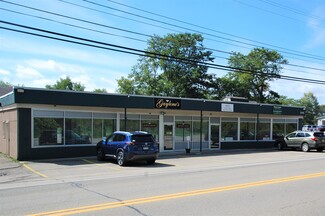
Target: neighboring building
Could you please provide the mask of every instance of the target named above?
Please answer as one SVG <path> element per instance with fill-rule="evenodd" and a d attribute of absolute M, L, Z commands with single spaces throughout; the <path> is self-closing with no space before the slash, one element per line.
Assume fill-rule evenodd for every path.
<path fill-rule="evenodd" d="M 137 131 L 147 131 L 153 134 L 160 144 L 160 152 L 166 152 L 185 151 L 188 145 L 194 151 L 229 149 L 260 148 L 269 148 L 274 146 L 274 139 L 302 127 L 301 123 L 304 113 L 304 107 L 283 106 L 267 104 L 259 104 L 255 102 L 218 101 L 198 99 L 129 95 L 54 90 L 20 87 L 16 87 L 0 97 L 0 142 L 0 151 L 20 160 L 26 160 L 50 158 L 91 156 L 95 154 L 95 146 L 101 139 L 116 130 Z"/>
<path fill-rule="evenodd" d="M 325 116 L 322 116 L 315 119 L 317 119 L 317 125 L 325 125 Z"/>

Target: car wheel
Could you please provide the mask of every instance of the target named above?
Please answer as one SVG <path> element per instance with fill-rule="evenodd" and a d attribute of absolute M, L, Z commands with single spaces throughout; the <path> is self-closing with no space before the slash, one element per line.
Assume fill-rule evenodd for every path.
<path fill-rule="evenodd" d="M 154 164 L 156 160 L 154 159 L 150 159 L 152 160 L 147 160 L 147 164 L 151 164 L 150 165 Z"/>
<path fill-rule="evenodd" d="M 106 158 L 105 157 L 104 153 L 101 147 L 98 147 L 97 150 L 97 159 L 98 161 L 102 161 Z"/>
<path fill-rule="evenodd" d="M 283 146 L 282 142 L 278 142 L 277 144 L 278 150 L 283 150 Z"/>
<path fill-rule="evenodd" d="M 317 152 L 322 152 L 323 150 L 323 148 L 317 148 Z"/>
<path fill-rule="evenodd" d="M 120 166 L 126 165 L 125 164 L 124 152 L 123 151 L 119 151 L 117 154 L 117 164 Z"/>
<path fill-rule="evenodd" d="M 307 143 L 303 143 L 302 146 L 302 150 L 303 152 L 307 152 L 310 151 L 309 145 Z"/>

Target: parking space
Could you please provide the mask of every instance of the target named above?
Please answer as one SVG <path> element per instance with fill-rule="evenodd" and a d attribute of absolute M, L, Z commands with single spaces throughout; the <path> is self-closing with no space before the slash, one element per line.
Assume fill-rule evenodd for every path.
<path fill-rule="evenodd" d="M 115 161 L 111 160 L 99 161 L 94 157 L 45 160 L 21 162 L 22 166 L 20 168 L 24 174 L 23 178 L 16 173 L 16 180 L 13 172 L 5 178 L 11 178 L 10 182 L 24 185 L 29 184 L 33 185 L 33 182 L 44 182 L 44 184 L 51 182 L 68 182 L 86 180 L 128 177 L 144 175 L 155 175 L 171 173 L 178 173 L 195 171 L 243 166 L 260 165 L 274 163 L 280 163 L 301 160 L 305 160 L 325 158 L 325 152 L 318 152 L 314 151 L 306 153 L 299 151 L 256 150 L 233 150 L 229 151 L 210 152 L 198 153 L 194 153 L 188 154 L 182 153 L 170 155 L 162 154 L 153 166 L 142 162 L 130 164 L 122 167 L 117 165 Z M 0 184 L 0 188 L 5 185 Z"/>

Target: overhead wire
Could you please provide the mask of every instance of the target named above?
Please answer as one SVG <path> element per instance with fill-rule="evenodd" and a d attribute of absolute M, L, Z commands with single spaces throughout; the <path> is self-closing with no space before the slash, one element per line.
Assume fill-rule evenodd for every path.
<path fill-rule="evenodd" d="M 123 29 L 110 26 L 97 23 L 88 21 L 86 20 L 76 18 L 52 12 L 28 6 L 6 1 L 7 0 L 0 0 L 2 2 L 3 2 L 21 7 L 28 8 L 28 9 L 35 10 L 40 12 L 47 13 L 52 15 L 59 16 L 66 18 L 71 19 L 82 22 L 100 26 L 130 33 L 138 35 L 140 35 L 148 37 L 152 37 L 153 36 L 149 35 L 133 31 Z M 63 0 L 57 0 L 59 1 L 77 6 L 83 7 L 88 9 L 90 10 L 94 10 L 98 12 L 102 12 L 107 14 L 107 12 L 99 11 L 99 10 L 83 6 Z M 234 42 L 243 43 L 247 45 L 254 46 L 253 44 L 246 43 L 234 40 L 228 39 Z M 103 5 L 86 0 L 82 1 L 88 2 L 105 7 L 108 7 Z M 243 48 L 249 49 L 248 47 L 240 46 L 238 45 L 234 45 Z M 297 55 L 299 54 L 290 53 L 282 51 L 283 52 L 289 54 Z M 302 57 L 306 57 L 310 58 L 309 56 L 303 55 L 298 55 Z M 170 25 L 182 28 L 181 26 L 175 25 L 170 24 Z M 195 31 L 195 30 L 184 28 L 188 30 Z M 235 44 L 231 44 L 227 43 L 229 45 L 233 45 Z M 224 39 L 223 37 L 219 37 L 219 38 Z M 111 9 L 111 6 L 107 8 Z M 203 32 L 198 32 L 201 33 L 206 34 Z M 164 22 L 162 23 L 169 24 L 165 22 Z M 322 59 L 317 59 L 320 60 L 324 60 Z M 141 17 L 143 16 L 137 15 Z M 217 41 L 215 42 L 219 42 L 221 41 Z M 158 22 L 161 22 L 159 21 L 156 20 Z M 155 19 L 153 19 L 151 20 L 155 20 Z M 224 42 L 223 42 L 221 43 L 226 43 Z"/>
<path fill-rule="evenodd" d="M 0 26 L 0 28 L 5 30 L 12 31 L 50 39 L 82 45 L 114 51 L 141 56 L 169 60 L 169 59 L 188 63 L 195 63 L 201 66 L 228 71 L 244 73 L 264 74 L 264 73 L 259 71 L 247 70 L 239 68 L 227 66 L 211 63 L 198 61 L 190 59 L 181 58 L 173 56 L 150 52 L 143 50 L 136 49 L 129 47 L 121 46 L 117 45 L 79 37 L 60 33 L 46 30 L 24 25 L 19 24 L 0 20 L 0 23 L 30 30 L 45 33 L 47 34 L 59 36 L 60 38 L 52 36 L 44 35 L 37 33 L 29 32 L 21 30 Z M 273 76 L 277 76 L 277 78 L 282 79 L 301 82 L 325 85 L 325 81 L 296 77 L 281 75 L 273 74 Z M 94 44 L 88 44 L 92 42 Z M 108 48 L 112 46 L 114 48 Z"/>
<path fill-rule="evenodd" d="M 85 30 L 95 32 L 112 36 L 121 37 L 119 38 L 124 38 L 137 41 L 144 42 L 148 42 L 145 40 L 143 40 L 135 38 L 122 35 L 116 34 L 111 33 L 102 31 L 96 29 L 88 28 L 78 25 L 76 25 L 60 21 L 59 21 L 52 19 L 34 15 L 21 12 L 15 11 L 8 9 L 7 9 L 0 7 L 0 11 L 1 10 L 17 14 L 27 16 L 36 18 L 44 20 L 61 24 L 68 26 Z"/>
<path fill-rule="evenodd" d="M 70 19 L 88 23 L 90 24 L 97 25 L 104 27 L 109 28 L 116 30 L 123 31 L 129 33 L 136 34 L 148 37 L 152 37 L 153 36 L 133 31 L 126 30 L 121 28 L 118 28 L 93 22 L 86 20 L 76 18 L 69 16 L 64 15 L 48 11 L 35 8 L 24 5 L 13 3 L 9 3 L 17 6 L 23 7 L 41 12 L 46 13 L 57 16 L 59 16 Z M 107 34 L 115 36 L 119 36 L 120 35 L 100 31 L 79 26 L 56 21 L 62 24 L 84 29 L 86 30 L 90 30 L 95 32 Z M 146 40 L 136 39 L 131 37 L 121 36 L 119 37 L 122 37 L 127 38 L 132 40 L 136 40 L 144 42 Z M 215 49 L 209 48 L 205 48 L 208 50 L 225 53 L 227 53 L 226 51 L 222 51 Z M 302 67 L 317 70 L 324 71 L 323 69 L 313 68 L 304 66 L 300 66 Z M 68 2 L 64 0 L 57 0 L 60 1 L 78 6 L 80 6 L 80 5 Z M 86 7 L 85 8 L 92 10 L 96 10 L 98 12 L 104 12 L 92 8 Z M 34 17 L 42 19 L 48 19 L 38 16 L 34 16 Z M 228 53 L 229 55 L 233 55 L 235 53 L 229 52 Z M 50 21 L 55 22 L 52 18 L 47 20 Z M 8 2 L 4 0 L 0 0 L 1 1 L 7 3 L 8 3 Z M 22 14 L 27 15 L 26 13 L 16 12 Z M 291 65 L 297 67 L 301 67 L 298 65 Z M 88 2 L 90 2 L 87 0 L 82 0 Z M 13 13 L 15 11 L 9 10 Z M 84 7 L 85 6 L 81 6 L 82 7 Z M 34 15 L 29 15 L 32 16 Z M 243 47 L 246 48 L 248 47 Z"/>
<path fill-rule="evenodd" d="M 48 21 L 60 23 L 66 25 L 73 27 L 80 28 L 82 29 L 96 32 L 125 38 L 133 40 L 137 40 L 143 42 L 147 42 L 144 40 L 138 39 L 130 37 L 124 36 L 119 35 L 106 32 L 88 28 L 83 27 L 63 22 L 57 21 L 47 18 L 39 16 L 32 15 L 20 12 L 14 11 L 8 9 L 0 8 L 0 9 L 5 10 L 23 15 L 26 15 L 41 19 L 47 20 Z M 30 9 L 35 10 L 42 12 L 47 13 L 58 16 L 61 16 L 67 18 L 92 24 L 119 30 L 124 32 L 124 29 L 114 27 L 100 24 L 93 22 L 72 17 L 60 14 L 31 7 L 14 3 L 10 3 L 16 5 Z M 287 65 L 309 69 L 323 71 L 325 71 L 324 69 L 317 68 L 291 64 L 287 64 Z M 209 50 L 214 51 L 226 54 L 232 55 L 235 53 L 215 49 L 207 48 L 205 49 Z M 229 58 L 217 56 L 212 56 L 214 57 L 229 60 Z M 301 71 L 293 70 L 291 69 L 286 69 L 289 70 L 299 72 L 303 72 Z M 144 36 L 148 37 L 152 37 L 153 36 L 147 35 Z M 66 2 L 67 1 L 61 0 L 58 1 Z M 7 3 L 7 1 L 0 0 L 2 1 Z M 87 0 L 83 1 L 89 2 L 91 2 Z M 87 9 L 93 9 L 88 7 L 87 7 Z M 137 33 L 133 31 L 132 31 L 131 32 L 132 33 Z M 125 31 L 131 33 L 127 30 Z"/>
<path fill-rule="evenodd" d="M 185 24 L 189 25 L 214 32 L 225 35 L 251 42 L 259 44 L 265 46 L 271 47 L 296 53 L 299 53 L 303 55 L 312 56 L 320 59 L 324 61 L 325 57 L 309 54 L 302 52 L 286 48 L 266 43 L 257 41 L 227 33 L 198 25 L 193 24 L 188 22 L 186 22 L 166 16 L 160 15 L 156 13 L 154 13 L 141 9 L 124 4 L 111 0 L 107 0 L 107 1 L 137 10 L 157 16 L 161 17 L 175 21 Z M 117 9 L 93 2 L 89 0 L 81 0 L 83 1 L 91 3 L 100 6 L 110 9 L 118 11 L 124 13 L 145 18 L 147 17 L 128 12 L 118 9 Z M 212 36 L 216 36 L 211 34 L 204 32 L 199 31 L 177 25 L 173 25 L 173 27 L 174 26 L 195 32 Z M 260 46 L 235 40 L 232 41 L 237 42 L 257 47 L 261 47 Z M 166 24 L 172 25 L 166 22 L 159 21 L 159 20 L 147 18 L 149 19 L 158 22 Z M 64 0 L 58 0 L 61 1 L 66 1 Z"/>
<path fill-rule="evenodd" d="M 0 8 L 0 9 L 15 13 L 21 14 L 22 15 L 31 16 L 36 18 L 43 19 L 48 21 L 55 22 L 73 27 L 80 28 L 82 29 L 96 32 L 110 35 L 114 36 L 121 37 L 133 40 L 141 41 L 142 42 L 147 42 L 144 40 L 138 39 L 130 37 L 124 36 L 119 35 L 101 31 L 84 27 L 79 26 L 51 19 L 34 15 L 24 13 L 10 10 L 8 9 Z M 58 16 L 62 16 L 66 18 L 72 19 L 92 24 L 96 24 L 102 26 L 103 26 L 102 24 L 100 24 L 88 21 L 67 16 L 52 12 L 34 8 L 28 6 L 20 5 L 18 3 L 18 6 L 26 7 L 29 9 L 31 9 L 46 13 L 47 13 Z M 291 64 L 286 64 L 296 67 L 300 67 L 308 69 L 323 71 L 325 71 L 324 69 L 317 68 Z M 226 54 L 232 55 L 235 53 L 215 49 L 207 48 L 205 49 L 209 50 L 214 51 Z M 217 56 L 213 55 L 212 57 L 229 60 L 229 58 Z M 105 25 L 104 26 L 105 27 L 111 27 L 115 30 L 115 27 Z M 118 28 L 118 30 L 122 31 L 125 29 Z M 147 35 L 144 36 L 151 37 L 153 36 Z M 300 72 L 298 71 L 296 70 L 296 72 Z M 129 32 L 128 30 L 125 31 Z M 290 69 L 293 71 L 295 70 Z M 17 5 L 14 3 L 13 3 L 13 4 Z M 134 33 L 136 32 L 131 32 Z"/>
<path fill-rule="evenodd" d="M 309 14 L 308 12 L 300 10 L 297 9 L 280 3 L 269 0 L 257 0 L 259 1 L 273 6 L 276 7 L 292 12 L 306 17 L 321 21 L 322 22 L 324 21 L 324 17 L 317 16 L 312 14 Z"/>
<path fill-rule="evenodd" d="M 119 12 L 125 13 L 131 15 L 142 18 L 157 22 L 186 30 L 202 34 L 207 35 L 221 39 L 237 43 L 251 46 L 252 47 L 262 47 L 249 43 L 245 42 L 227 38 L 219 36 L 214 35 L 209 33 L 203 32 L 188 28 L 173 24 L 146 17 L 132 13 L 117 9 L 110 7 L 94 2 L 86 0 L 83 0 L 83 1 L 99 6 L 109 9 L 115 10 Z M 283 49 L 289 51 L 283 51 L 283 50 L 280 52 L 286 53 L 292 55 L 296 55 L 302 57 L 309 58 L 313 58 L 319 60 L 325 60 L 325 57 L 322 57 L 314 55 L 304 53 L 297 51 L 279 47 L 277 48 Z M 87 7 L 74 3 L 64 0 L 58 0 L 58 1 L 89 9 L 89 10 L 93 10 L 99 12 L 101 12 L 112 15 L 112 14 L 95 9 Z M 221 42 L 226 44 L 235 46 L 247 49 L 251 49 L 250 48 L 239 45 L 230 44 L 225 42 Z M 136 21 L 133 19 L 130 19 L 122 16 L 119 16 L 120 18 Z M 211 40 L 216 42 L 220 42 L 210 38 L 209 38 L 204 37 L 208 40 Z M 5 2 L 10 4 L 11 3 L 5 0 L 0 0 L 0 1 Z M 269 45 L 268 44 L 260 42 L 258 42 L 265 45 Z M 270 45 L 269 46 L 277 47 L 278 46 Z M 140 22 L 142 21 L 137 21 L 135 22 Z M 172 30 L 178 32 L 180 31 Z M 148 25 L 152 25 L 154 24 L 150 24 Z M 163 28 L 165 27 L 160 27 Z"/>
<path fill-rule="evenodd" d="M 151 14 L 152 14 L 180 22 L 199 27 L 203 28 L 205 27 L 203 27 L 186 22 L 182 22 L 182 21 L 165 16 L 164 16 L 154 13 L 149 12 L 144 10 L 129 6 L 125 4 L 119 3 L 116 2 L 111 0 L 106 0 L 110 2 L 111 2 L 128 7 Z M 82 0 L 82 1 L 91 3 L 92 4 L 100 6 L 106 8 L 115 10 L 113 9 L 115 8 L 110 7 L 97 3 L 93 2 L 89 0 Z M 114 9 L 120 12 L 124 12 L 128 14 L 129 14 L 143 18 L 147 18 L 147 17 L 124 11 L 119 9 Z M 230 44 L 225 42 L 221 42 L 221 43 L 225 43 L 229 45 L 235 46 L 247 49 L 249 49 L 251 48 L 243 46 L 232 44 Z M 165 22 L 164 22 L 154 19 L 149 18 L 147 19 L 152 20 L 165 24 L 169 24 Z M 256 41 L 247 39 L 242 37 L 237 37 L 239 38 L 247 40 L 254 42 L 261 43 L 261 42 Z M 296 54 L 283 51 L 281 52 L 293 55 L 298 55 L 297 54 Z M 63 2 L 70 4 L 68 3 L 71 3 L 66 0 L 57 0 Z M 320 60 L 325 60 L 324 56 L 319 58 L 314 58 Z M 169 25 L 175 26 L 181 28 L 185 28 L 180 26 L 171 24 Z M 306 57 L 310 58 L 309 56 L 303 55 L 299 55 L 297 56 Z M 198 31 L 191 29 L 186 28 L 184 29 L 194 31 L 198 32 Z M 230 34 L 224 33 L 224 34 L 236 37 L 236 36 Z M 81 7 L 85 7 L 74 3 L 72 4 L 77 5 Z M 304 52 L 302 52 L 291 50 L 292 51 L 302 53 Z M 206 34 L 208 33 L 200 32 L 198 33 Z M 223 33 L 219 31 L 217 31 L 215 32 L 221 33 Z M 213 29 L 205 28 L 206 29 L 212 30 Z M 263 44 L 268 45 L 270 44 L 263 43 Z M 302 60 L 303 59 L 299 59 L 295 58 L 295 59 L 300 60 Z M 230 53 L 230 55 L 233 55 L 233 53 Z M 308 54 L 308 55 L 313 56 L 315 55 L 312 55 Z M 204 39 L 208 39 L 210 38 L 206 38 Z M 251 44 L 251 46 L 255 46 L 253 45 Z M 209 50 L 213 50 L 215 49 L 211 49 Z M 87 8 L 90 9 L 92 8 Z M 219 42 L 221 41 L 216 41 Z M 272 46 L 274 45 L 269 45 Z M 285 49 L 287 48 L 282 48 Z M 286 49 L 289 50 L 291 49 Z M 321 71 L 323 70 L 322 68 Z"/>

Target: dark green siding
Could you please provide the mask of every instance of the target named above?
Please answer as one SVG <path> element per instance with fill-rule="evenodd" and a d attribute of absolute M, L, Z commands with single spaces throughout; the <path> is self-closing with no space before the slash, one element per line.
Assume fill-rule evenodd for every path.
<path fill-rule="evenodd" d="M 18 139 L 17 143 L 18 149 L 18 160 L 27 160 L 31 158 L 31 109 L 23 108 L 19 108 L 18 110 L 17 108 L 18 118 L 17 122 L 18 132 Z"/>

